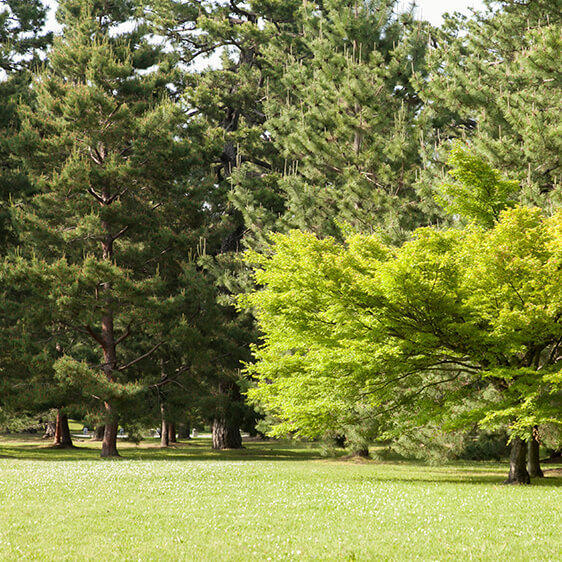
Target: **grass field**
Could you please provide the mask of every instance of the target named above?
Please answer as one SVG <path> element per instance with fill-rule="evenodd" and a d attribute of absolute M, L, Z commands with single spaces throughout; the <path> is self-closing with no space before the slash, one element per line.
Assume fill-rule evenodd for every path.
<path fill-rule="evenodd" d="M 162 451 L 151 441 L 139 447 L 122 443 L 122 459 L 101 461 L 95 444 L 79 441 L 77 450 L 63 451 L 46 448 L 36 439 L 1 438 L 0 443 L 0 561 L 9 560 L 369 560 L 560 560 L 562 551 L 562 480 L 552 466 L 548 477 L 524 488 L 499 485 L 506 475 L 505 463 L 458 464 L 435 467 L 412 463 L 359 462 L 320 459 L 317 449 L 279 443 L 249 443 L 243 451 L 212 452 L 205 438 Z"/>

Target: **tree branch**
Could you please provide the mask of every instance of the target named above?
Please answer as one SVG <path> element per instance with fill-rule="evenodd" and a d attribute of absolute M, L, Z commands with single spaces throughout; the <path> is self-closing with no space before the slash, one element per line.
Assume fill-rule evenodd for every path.
<path fill-rule="evenodd" d="M 122 366 L 117 369 L 118 371 L 122 371 L 128 368 L 141 361 L 149 356 L 161 346 L 164 342 L 162 341 L 157 344 L 150 349 L 149 351 L 132 361 L 123 366 Z"/>
<path fill-rule="evenodd" d="M 95 340 L 105 349 L 105 343 L 101 336 L 95 333 L 93 329 L 88 325 L 85 328 L 87 333 Z"/>
<path fill-rule="evenodd" d="M 89 187 L 88 187 L 87 191 L 101 204 L 104 204 L 104 200 L 93 188 Z"/>
<path fill-rule="evenodd" d="M 119 337 L 115 342 L 115 346 L 116 346 L 126 339 L 130 334 L 131 332 L 131 327 L 132 323 L 129 323 L 124 334 Z"/>

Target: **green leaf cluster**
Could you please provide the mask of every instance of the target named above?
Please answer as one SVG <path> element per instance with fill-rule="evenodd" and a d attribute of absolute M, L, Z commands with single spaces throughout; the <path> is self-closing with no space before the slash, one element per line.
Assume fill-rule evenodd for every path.
<path fill-rule="evenodd" d="M 502 211 L 499 220 L 490 230 L 474 225 L 464 230 L 443 231 L 426 228 L 417 230 L 412 239 L 396 249 L 387 246 L 376 236 L 356 235 L 341 243 L 331 238 L 321 240 L 311 234 L 294 231 L 287 235 L 275 235 L 268 255 L 246 254 L 248 262 L 254 264 L 256 283 L 262 288 L 243 298 L 242 303 L 254 310 L 264 337 L 254 351 L 256 362 L 247 366 L 258 385 L 248 393 L 279 420 L 275 432 L 318 436 L 339 429 L 357 408 L 370 407 L 383 428 L 392 426 L 392 415 L 438 417 L 445 411 L 452 412 L 457 404 L 490 388 L 495 392 L 474 407 L 466 419 L 484 424 L 506 423 L 521 431 L 544 421 L 560 423 L 560 357 L 562 298 L 561 213 L 548 218 L 538 209 L 519 207 Z"/>

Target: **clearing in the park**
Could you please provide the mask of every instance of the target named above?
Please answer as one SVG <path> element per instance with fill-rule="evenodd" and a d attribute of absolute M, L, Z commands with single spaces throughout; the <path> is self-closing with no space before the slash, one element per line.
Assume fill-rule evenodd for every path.
<path fill-rule="evenodd" d="M 469 560 L 550 561 L 560 560 L 562 488 L 561 465 L 545 465 L 547 478 L 534 480 L 531 486 L 502 486 L 506 471 L 505 463 L 476 462 L 431 466 L 415 463 L 323 459 L 315 446 L 274 442 L 245 443 L 245 450 L 212 452 L 209 441 L 201 438 L 163 451 L 149 440 L 138 447 L 123 443 L 121 460 L 100 461 L 96 445 L 81 441 L 74 450 L 57 450 L 41 445 L 38 439 L 3 438 L 0 444 L 0 560 L 200 560 Z"/>

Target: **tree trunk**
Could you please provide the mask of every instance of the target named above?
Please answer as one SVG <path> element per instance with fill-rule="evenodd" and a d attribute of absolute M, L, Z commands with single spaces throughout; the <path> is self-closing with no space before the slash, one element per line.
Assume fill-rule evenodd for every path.
<path fill-rule="evenodd" d="M 161 406 L 161 447 L 169 447 L 169 432 L 168 423 L 165 418 L 165 411 L 164 406 L 162 403 Z"/>
<path fill-rule="evenodd" d="M 96 441 L 102 441 L 104 436 L 105 426 L 103 425 L 97 425 L 92 433 L 91 440 Z"/>
<path fill-rule="evenodd" d="M 528 447 L 528 470 L 530 477 L 544 477 L 543 471 L 540 466 L 539 449 L 540 451 L 540 443 L 538 439 L 538 426 L 534 426 L 529 440 Z"/>
<path fill-rule="evenodd" d="M 345 447 L 346 441 L 346 436 L 343 434 L 336 434 L 333 438 L 333 442 L 335 447 L 342 449 L 346 448 Z"/>
<path fill-rule="evenodd" d="M 104 427 L 104 434 L 102 442 L 101 457 L 105 458 L 110 457 L 118 457 L 119 455 L 116 444 L 117 442 L 118 422 L 114 421 L 109 421 L 111 418 L 111 413 L 112 409 L 109 403 L 106 403 L 106 409 L 109 413 L 108 418 Z"/>
<path fill-rule="evenodd" d="M 68 423 L 68 418 L 66 414 L 62 413 L 58 408 L 57 413 L 54 441 L 53 446 L 61 448 L 72 448 L 73 446 L 72 440 Z"/>
<path fill-rule="evenodd" d="M 106 282 L 101 284 L 103 295 L 103 311 L 101 321 L 101 338 L 95 337 L 102 347 L 104 363 L 102 368 L 105 376 L 110 383 L 114 381 L 114 372 L 117 367 L 116 342 L 114 331 L 114 319 L 112 289 L 110 282 Z M 101 457 L 112 457 L 119 456 L 117 448 L 118 415 L 110 402 L 105 401 L 105 425 L 101 453 Z M 110 224 L 104 219 L 101 224 L 105 234 L 102 244 L 102 257 L 104 261 L 113 262 L 113 246 L 115 239 L 111 231 Z M 111 200 L 109 189 L 105 188 L 103 192 L 104 204 L 109 205 Z"/>
<path fill-rule="evenodd" d="M 176 435 L 176 426 L 174 422 L 168 422 L 168 442 L 171 443 L 175 443 L 177 442 Z"/>
<path fill-rule="evenodd" d="M 240 430 L 237 424 L 230 422 L 224 418 L 214 418 L 212 426 L 212 449 L 237 449 L 242 448 L 242 440 Z"/>
<path fill-rule="evenodd" d="M 186 422 L 178 425 L 178 438 L 186 439 L 190 439 L 191 427 L 191 426 L 190 422 Z"/>
<path fill-rule="evenodd" d="M 527 445 L 523 439 L 517 437 L 512 440 L 510 460 L 510 469 L 508 479 L 503 483 L 508 484 L 530 484 L 530 477 L 526 467 Z"/>
<path fill-rule="evenodd" d="M 557 449 L 552 452 L 548 458 L 549 461 L 557 461 L 562 458 L 562 449 Z"/>

